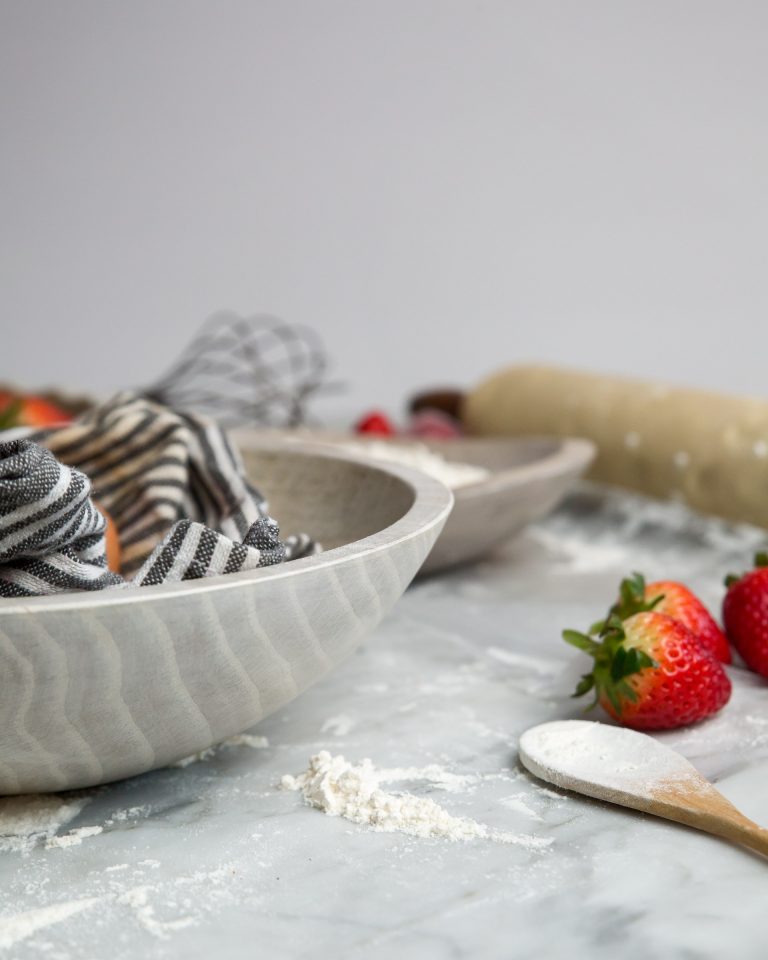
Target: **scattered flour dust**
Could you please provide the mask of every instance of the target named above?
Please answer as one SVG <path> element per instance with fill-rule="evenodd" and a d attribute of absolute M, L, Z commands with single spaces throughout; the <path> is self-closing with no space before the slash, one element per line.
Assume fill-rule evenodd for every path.
<path fill-rule="evenodd" d="M 265 749 L 269 747 L 268 737 L 242 733 L 230 737 L 215 745 L 183 758 L 171 765 L 178 768 L 183 768 L 197 762 L 209 760 L 216 755 L 219 750 L 241 746 L 245 746 L 254 749 Z"/>
<path fill-rule="evenodd" d="M 85 898 L 76 900 L 66 901 L 4 917 L 0 915 L 0 950 L 8 949 L 38 931 L 68 918 L 87 909 L 99 902 L 99 898 Z"/>
<path fill-rule="evenodd" d="M 562 531 L 554 531 L 539 527 L 532 527 L 528 534 L 545 548 L 555 554 L 554 565 L 556 569 L 566 569 L 571 573 L 588 574 L 616 567 L 620 567 L 626 563 L 626 548 L 620 544 L 593 542 L 568 536 Z"/>
<path fill-rule="evenodd" d="M 117 897 L 117 902 L 126 905 L 132 909 L 139 923 L 150 933 L 159 939 L 167 939 L 174 931 L 194 925 L 196 921 L 193 916 L 184 916 L 177 919 L 166 921 L 159 920 L 156 916 L 154 907 L 150 899 L 153 888 L 148 886 L 134 887 Z"/>
<path fill-rule="evenodd" d="M 543 658 L 520 653 L 490 645 L 487 649 L 487 654 L 492 658 L 507 665 L 529 669 L 537 674 L 548 675 L 555 675 L 562 672 L 563 661 L 550 658 Z"/>
<path fill-rule="evenodd" d="M 69 797 L 65 799 L 54 795 L 29 795 L 13 797 L 0 798 L 0 852 L 30 852 L 40 839 L 50 841 L 61 827 L 75 819 L 82 811 L 91 798 L 87 797 Z"/>
<path fill-rule="evenodd" d="M 269 742 L 267 736 L 256 735 L 241 733 L 230 737 L 224 740 L 219 746 L 225 748 L 230 748 L 240 746 L 245 746 L 254 749 L 265 749 L 269 747 Z"/>
<path fill-rule="evenodd" d="M 65 834 L 49 838 L 46 843 L 46 849 L 71 847 L 72 846 L 81 844 L 84 839 L 97 835 L 103 832 L 103 827 L 95 825 L 93 826 L 85 826 L 72 830 Z"/>
<path fill-rule="evenodd" d="M 85 898 L 61 902 L 11 915 L 0 916 L 0 950 L 7 950 L 41 930 L 61 922 L 98 904 L 113 902 L 128 907 L 142 927 L 158 939 L 168 939 L 174 931 L 194 925 L 197 921 L 194 916 L 184 916 L 170 920 L 162 920 L 157 917 L 150 896 L 155 890 L 150 885 L 131 888 L 115 896 Z M 127 867 L 127 863 L 106 869 L 111 870 Z"/>
<path fill-rule="evenodd" d="M 325 733 L 329 732 L 336 736 L 341 737 L 345 736 L 350 733 L 355 725 L 355 720 L 347 714 L 341 713 L 325 720 L 321 728 L 321 733 Z"/>
<path fill-rule="evenodd" d="M 448 792 L 458 792 L 476 785 L 480 777 L 474 774 L 456 774 L 436 764 L 431 764 L 424 767 L 387 768 L 378 770 L 377 775 L 380 783 L 385 783 L 422 780 Z"/>
<path fill-rule="evenodd" d="M 515 794 L 504 798 L 500 801 L 502 805 L 511 810 L 522 814 L 534 820 L 541 821 L 544 819 L 526 803 L 523 794 Z"/>
<path fill-rule="evenodd" d="M 390 780 L 424 779 L 424 769 L 379 770 L 367 759 L 356 765 L 348 762 L 342 755 L 333 756 L 327 751 L 322 751 L 310 759 L 308 770 L 298 776 L 284 775 L 280 785 L 283 790 L 301 791 L 306 803 L 319 809 L 329 816 L 339 816 L 382 832 L 398 832 L 424 838 L 441 838 L 453 841 L 479 839 L 518 844 L 531 849 L 539 849 L 551 845 L 552 839 L 496 831 L 470 818 L 455 817 L 431 799 L 407 793 L 388 793 L 381 789 L 381 784 Z"/>

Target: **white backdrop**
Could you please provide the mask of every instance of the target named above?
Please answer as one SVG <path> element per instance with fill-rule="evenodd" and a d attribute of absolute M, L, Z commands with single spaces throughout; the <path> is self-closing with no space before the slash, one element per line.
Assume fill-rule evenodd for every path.
<path fill-rule="evenodd" d="M 558 2 L 543 0 L 142 0 L 0 0 L 0 317 L 0 379 L 59 383 L 98 390 L 144 382 L 161 371 L 204 318 L 219 308 L 268 312 L 318 328 L 349 391 L 327 406 L 329 416 L 381 404 L 396 412 L 406 392 L 428 383 L 471 383 L 503 362 L 538 359 L 766 394 L 768 179 L 768 3 L 661 0 Z"/>

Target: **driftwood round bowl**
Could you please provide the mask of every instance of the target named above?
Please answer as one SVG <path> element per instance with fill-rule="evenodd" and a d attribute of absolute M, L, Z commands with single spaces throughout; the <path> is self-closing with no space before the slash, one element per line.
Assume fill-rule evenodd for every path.
<path fill-rule="evenodd" d="M 0 794 L 63 790 L 108 782 L 172 763 L 248 728 L 298 695 L 344 659 L 397 601 L 425 559 L 451 510 L 452 496 L 444 486 L 418 472 L 386 464 L 378 465 L 327 449 L 255 441 L 242 451 L 249 475 L 269 499 L 270 510 L 284 533 L 307 531 L 324 545 L 324 553 L 278 566 L 204 580 L 119 591 L 0 601 Z"/>
<path fill-rule="evenodd" d="M 588 468 L 595 455 L 595 446 L 590 440 L 576 438 L 534 437 L 504 438 L 466 438 L 436 441 L 416 440 L 398 436 L 391 439 L 393 447 L 406 447 L 412 443 L 425 446 L 449 461 L 474 465 L 486 469 L 489 474 L 484 480 L 454 489 L 454 507 L 432 550 L 420 570 L 420 574 L 430 574 L 482 558 L 522 531 L 525 526 L 543 517 L 554 508 Z M 300 444 L 309 441 L 325 444 L 336 450 L 354 449 L 362 453 L 367 445 L 390 442 L 378 436 L 343 434 L 337 432 L 304 430 L 273 433 L 287 443 Z M 242 430 L 235 435 L 242 444 L 271 434 Z M 373 458 L 372 463 L 387 462 Z"/>
<path fill-rule="evenodd" d="M 595 448 L 591 441 L 577 438 L 527 438 L 468 438 L 428 443 L 431 449 L 448 459 L 485 468 L 490 472 L 485 480 L 456 489 L 454 509 L 430 554 L 421 569 L 421 573 L 432 573 L 481 558 L 521 532 L 525 526 L 547 515 L 561 500 L 588 468 L 595 455 Z"/>

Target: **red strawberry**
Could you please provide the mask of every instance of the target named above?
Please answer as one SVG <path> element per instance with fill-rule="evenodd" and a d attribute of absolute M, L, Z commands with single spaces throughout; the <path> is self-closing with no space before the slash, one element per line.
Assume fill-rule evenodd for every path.
<path fill-rule="evenodd" d="M 0 430 L 18 426 L 41 427 L 50 426 L 71 421 L 72 417 L 55 404 L 41 397 L 33 395 L 15 394 L 8 391 L 0 391 Z"/>
<path fill-rule="evenodd" d="M 727 635 L 749 668 L 768 678 L 768 554 L 758 554 L 755 559 L 756 569 L 741 577 L 730 577 L 725 581 L 728 587 L 723 606 L 723 620 Z"/>
<path fill-rule="evenodd" d="M 620 586 L 620 598 L 609 611 L 623 620 L 639 612 L 651 610 L 668 615 L 684 624 L 699 640 L 706 649 L 722 662 L 730 663 L 732 658 L 727 639 L 702 602 L 683 584 L 673 581 L 656 581 L 647 585 L 642 574 L 636 573 L 629 578 L 624 579 Z"/>
<path fill-rule="evenodd" d="M 563 639 L 594 657 L 595 666 L 592 672 L 584 676 L 577 687 L 575 697 L 595 688 L 596 699 L 611 716 L 624 725 L 640 730 L 669 729 L 697 722 L 719 711 L 730 699 L 731 683 L 720 662 L 705 649 L 686 626 L 669 616 L 653 611 L 644 611 L 633 615 L 623 622 L 613 614 L 603 627 L 600 639 L 573 631 L 563 631 Z"/>
<path fill-rule="evenodd" d="M 361 419 L 355 426 L 355 432 L 362 434 L 371 434 L 385 436 L 392 436 L 396 434 L 396 430 L 387 416 L 383 412 L 377 411 L 372 411 Z"/>

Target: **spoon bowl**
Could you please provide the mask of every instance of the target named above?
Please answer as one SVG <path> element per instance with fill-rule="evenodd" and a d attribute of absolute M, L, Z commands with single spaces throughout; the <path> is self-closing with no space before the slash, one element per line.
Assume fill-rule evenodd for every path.
<path fill-rule="evenodd" d="M 537 777 L 559 787 L 685 824 L 746 846 L 768 856 L 768 831 L 748 819 L 680 754 L 647 735 L 625 728 L 589 721 L 554 721 L 528 729 L 520 738 L 519 751 L 521 763 Z"/>

